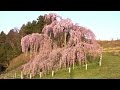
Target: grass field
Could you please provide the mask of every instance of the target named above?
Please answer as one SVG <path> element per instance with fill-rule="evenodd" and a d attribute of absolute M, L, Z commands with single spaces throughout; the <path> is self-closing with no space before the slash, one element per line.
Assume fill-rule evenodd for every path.
<path fill-rule="evenodd" d="M 120 77 L 120 56 L 112 54 L 113 53 L 103 53 L 103 55 L 102 66 L 100 66 L 99 67 L 98 62 L 94 62 L 89 64 L 88 66 L 88 70 L 85 70 L 85 66 L 78 66 L 76 65 L 74 70 L 71 69 L 71 73 L 69 75 L 68 70 L 67 68 L 67 70 L 63 69 L 56 72 L 55 73 L 54 77 L 52 77 L 51 73 L 48 75 L 41 77 L 44 79 L 119 79 Z M 16 69 L 14 69 L 10 71 L 5 74 L 1 75 L 0 78 L 4 77 L 9 78 L 13 78 L 13 77 L 16 71 L 16 73 L 18 78 L 20 78 L 20 71 Z M 37 79 L 39 78 L 39 75 L 38 74 L 37 76 L 33 78 Z M 15 66 L 14 66 L 15 68 L 17 67 Z M 18 58 L 20 58 L 19 56 Z"/>
<path fill-rule="evenodd" d="M 52 77 L 51 73 L 47 75 L 42 76 L 43 79 L 120 79 L 120 41 L 118 40 L 115 41 L 101 41 L 99 42 L 103 48 L 103 55 L 102 66 L 100 66 L 99 67 L 98 62 L 94 62 L 89 64 L 88 66 L 88 70 L 85 70 L 85 66 L 78 66 L 76 65 L 74 70 L 71 69 L 71 73 L 69 75 L 68 70 L 64 69 L 60 70 L 56 72 L 55 73 L 54 77 Z M 27 62 L 29 60 L 29 56 L 30 55 L 26 56 L 23 54 L 21 54 L 21 55 L 17 57 L 12 60 L 11 61 L 9 67 L 7 69 L 5 74 L 1 74 L 0 77 L 1 78 L 14 78 L 16 72 L 17 79 L 18 78 L 20 78 L 21 71 L 17 68 L 19 67 L 23 64 Z M 39 74 L 34 77 L 35 79 L 39 79 Z"/>
<path fill-rule="evenodd" d="M 118 78 L 119 80 L 120 76 L 120 57 L 118 56 L 113 56 L 112 54 L 108 53 L 104 53 L 102 64 L 102 66 L 99 66 L 97 62 L 93 63 L 92 62 L 89 66 L 88 64 L 88 70 L 85 70 L 85 67 L 81 67 L 77 66 L 76 65 L 75 70 L 72 70 L 70 75 L 68 72 L 68 70 L 61 70 L 55 74 L 53 78 L 57 78 L 58 79 L 62 78 L 64 79 L 68 78 L 73 79 L 116 79 Z M 44 78 L 52 78 L 51 75 L 48 75 Z"/>

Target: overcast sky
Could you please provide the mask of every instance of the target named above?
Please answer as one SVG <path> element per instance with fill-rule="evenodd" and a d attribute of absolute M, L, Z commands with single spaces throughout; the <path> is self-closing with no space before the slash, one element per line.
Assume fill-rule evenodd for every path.
<path fill-rule="evenodd" d="M 119 38 L 120 40 L 120 11 L 0 11 L 0 31 L 4 31 L 7 34 L 9 31 L 10 30 L 14 28 L 15 27 L 20 28 L 22 25 L 27 23 L 28 21 L 37 20 L 38 16 L 50 13 L 55 13 L 63 17 L 64 18 L 69 18 L 75 23 L 79 23 L 80 26 L 83 26 L 90 29 L 95 33 L 96 37 L 96 39 L 107 40 L 111 40 L 112 38 L 115 39 Z"/>

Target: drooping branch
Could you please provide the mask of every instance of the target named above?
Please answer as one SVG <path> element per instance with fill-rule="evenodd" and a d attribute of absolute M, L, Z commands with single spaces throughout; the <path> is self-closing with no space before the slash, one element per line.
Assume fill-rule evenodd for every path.
<path fill-rule="evenodd" d="M 49 15 L 45 15 L 45 21 L 48 20 L 49 20 L 52 22 L 46 25 L 45 25 L 42 31 L 42 34 L 35 33 L 26 36 L 21 39 L 22 52 L 26 53 L 31 52 L 32 54 L 35 52 L 39 53 L 35 55 L 34 56 L 29 62 L 22 66 L 22 69 L 24 74 L 28 74 L 31 73 L 32 75 L 33 76 L 40 72 L 43 74 L 49 73 L 50 71 L 54 71 L 63 68 L 69 68 L 72 66 L 74 70 L 75 64 L 79 63 L 79 65 L 85 64 L 86 66 L 86 71 L 87 69 L 87 63 L 88 65 L 87 55 L 89 55 L 94 58 L 101 55 L 102 51 L 102 49 L 95 39 L 95 35 L 94 34 L 91 30 L 84 27 L 80 26 L 77 24 L 73 24 L 71 20 L 67 18 L 68 19 L 63 19 L 55 14 L 47 14 Z M 65 47 L 59 47 L 62 43 Z M 69 39 L 68 37 L 69 35 Z"/>

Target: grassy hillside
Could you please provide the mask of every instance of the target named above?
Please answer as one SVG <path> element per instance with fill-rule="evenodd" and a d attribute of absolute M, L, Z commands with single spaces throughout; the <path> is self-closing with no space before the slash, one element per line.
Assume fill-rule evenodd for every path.
<path fill-rule="evenodd" d="M 71 74 L 68 73 L 68 68 L 67 70 L 63 69 L 56 72 L 55 73 L 54 77 L 51 76 L 51 72 L 50 74 L 43 77 L 41 78 L 49 78 L 53 79 L 51 78 L 64 79 L 70 78 L 73 79 L 113 79 L 120 78 L 120 57 L 116 55 L 114 55 L 111 53 L 104 53 L 103 56 L 102 66 L 100 66 L 99 67 L 98 62 L 95 62 L 88 65 L 88 70 L 85 70 L 85 66 L 79 67 L 81 66 L 75 66 L 75 69 L 73 70 L 71 70 Z M 21 73 L 17 68 L 15 69 L 14 69 L 5 74 L 1 75 L 1 79 L 3 77 L 9 78 L 13 78 L 13 77 L 15 74 L 16 73 L 18 78 L 20 78 L 20 73 Z M 33 78 L 39 78 L 39 74 L 35 77 Z"/>
<path fill-rule="evenodd" d="M 120 47 L 120 40 L 114 40 L 112 41 L 98 41 L 99 44 L 104 48 L 109 48 L 110 47 L 111 48 Z"/>
<path fill-rule="evenodd" d="M 88 65 L 88 69 L 86 72 L 85 67 L 85 66 L 82 67 L 76 66 L 74 71 L 73 69 L 70 75 L 68 72 L 68 70 L 61 70 L 55 74 L 55 76 L 53 78 L 60 78 L 67 79 L 65 78 L 80 79 L 111 79 L 120 78 L 120 58 L 119 56 L 115 56 L 110 53 L 105 53 L 103 57 L 102 66 L 99 66 L 97 62 L 95 63 L 90 63 L 92 64 Z M 52 74 L 48 75 L 45 77 L 42 78 L 52 78 L 51 76 L 51 75 Z"/>
<path fill-rule="evenodd" d="M 63 69 L 56 72 L 55 73 L 54 77 L 51 77 L 51 72 L 50 74 L 43 77 L 41 78 L 55 78 L 59 79 L 63 78 L 64 79 L 68 78 L 77 79 L 117 79 L 115 78 L 119 79 L 120 77 L 120 41 L 103 41 L 99 43 L 103 46 L 104 46 L 102 65 L 101 68 L 98 64 L 98 62 L 95 62 L 88 65 L 88 69 L 86 72 L 85 67 L 86 66 L 78 66 L 76 65 L 74 70 L 71 70 L 71 74 L 68 73 L 68 68 L 67 70 Z M 21 55 L 15 58 L 11 61 L 9 66 L 6 72 L 6 74 L 4 74 L 0 75 L 0 78 L 6 77 L 7 78 L 13 78 L 16 72 L 18 78 L 20 78 L 20 75 L 21 71 L 17 68 L 20 66 L 25 63 L 29 60 L 29 56 L 30 55 L 26 56 L 23 54 L 21 54 Z M 39 73 L 38 75 L 33 78 L 39 78 Z"/>
<path fill-rule="evenodd" d="M 18 73 L 18 75 L 20 71 L 19 68 L 20 66 L 26 63 L 30 60 L 30 58 L 29 54 L 25 55 L 27 54 L 22 54 L 20 55 L 12 60 L 11 60 L 10 64 L 5 72 L 4 71 L 5 74 L 0 75 L 0 78 L 3 78 L 4 76 L 9 78 L 13 77 L 14 72 L 15 73 Z"/>

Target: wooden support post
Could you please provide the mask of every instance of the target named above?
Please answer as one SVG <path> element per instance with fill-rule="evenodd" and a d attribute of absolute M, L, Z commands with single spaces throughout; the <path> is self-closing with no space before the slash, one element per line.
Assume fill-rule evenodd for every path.
<path fill-rule="evenodd" d="M 42 76 L 42 72 L 39 73 L 40 79 Z"/>
<path fill-rule="evenodd" d="M 21 71 L 21 79 L 23 79 L 23 73 Z"/>
<path fill-rule="evenodd" d="M 30 79 L 32 79 L 32 74 L 30 72 Z"/>
<path fill-rule="evenodd" d="M 87 64 L 86 53 L 85 54 L 85 69 L 87 70 L 88 69 Z"/>
<path fill-rule="evenodd" d="M 52 69 L 52 78 L 54 75 L 54 71 Z"/>
<path fill-rule="evenodd" d="M 17 77 L 16 72 L 14 78 L 16 78 Z"/>
<path fill-rule="evenodd" d="M 86 68 L 87 71 L 87 62 L 85 66 Z"/>
<path fill-rule="evenodd" d="M 100 67 L 101 65 L 102 59 L 102 55 L 101 53 L 99 64 Z"/>
<path fill-rule="evenodd" d="M 71 68 L 69 66 L 69 73 L 71 73 Z"/>

